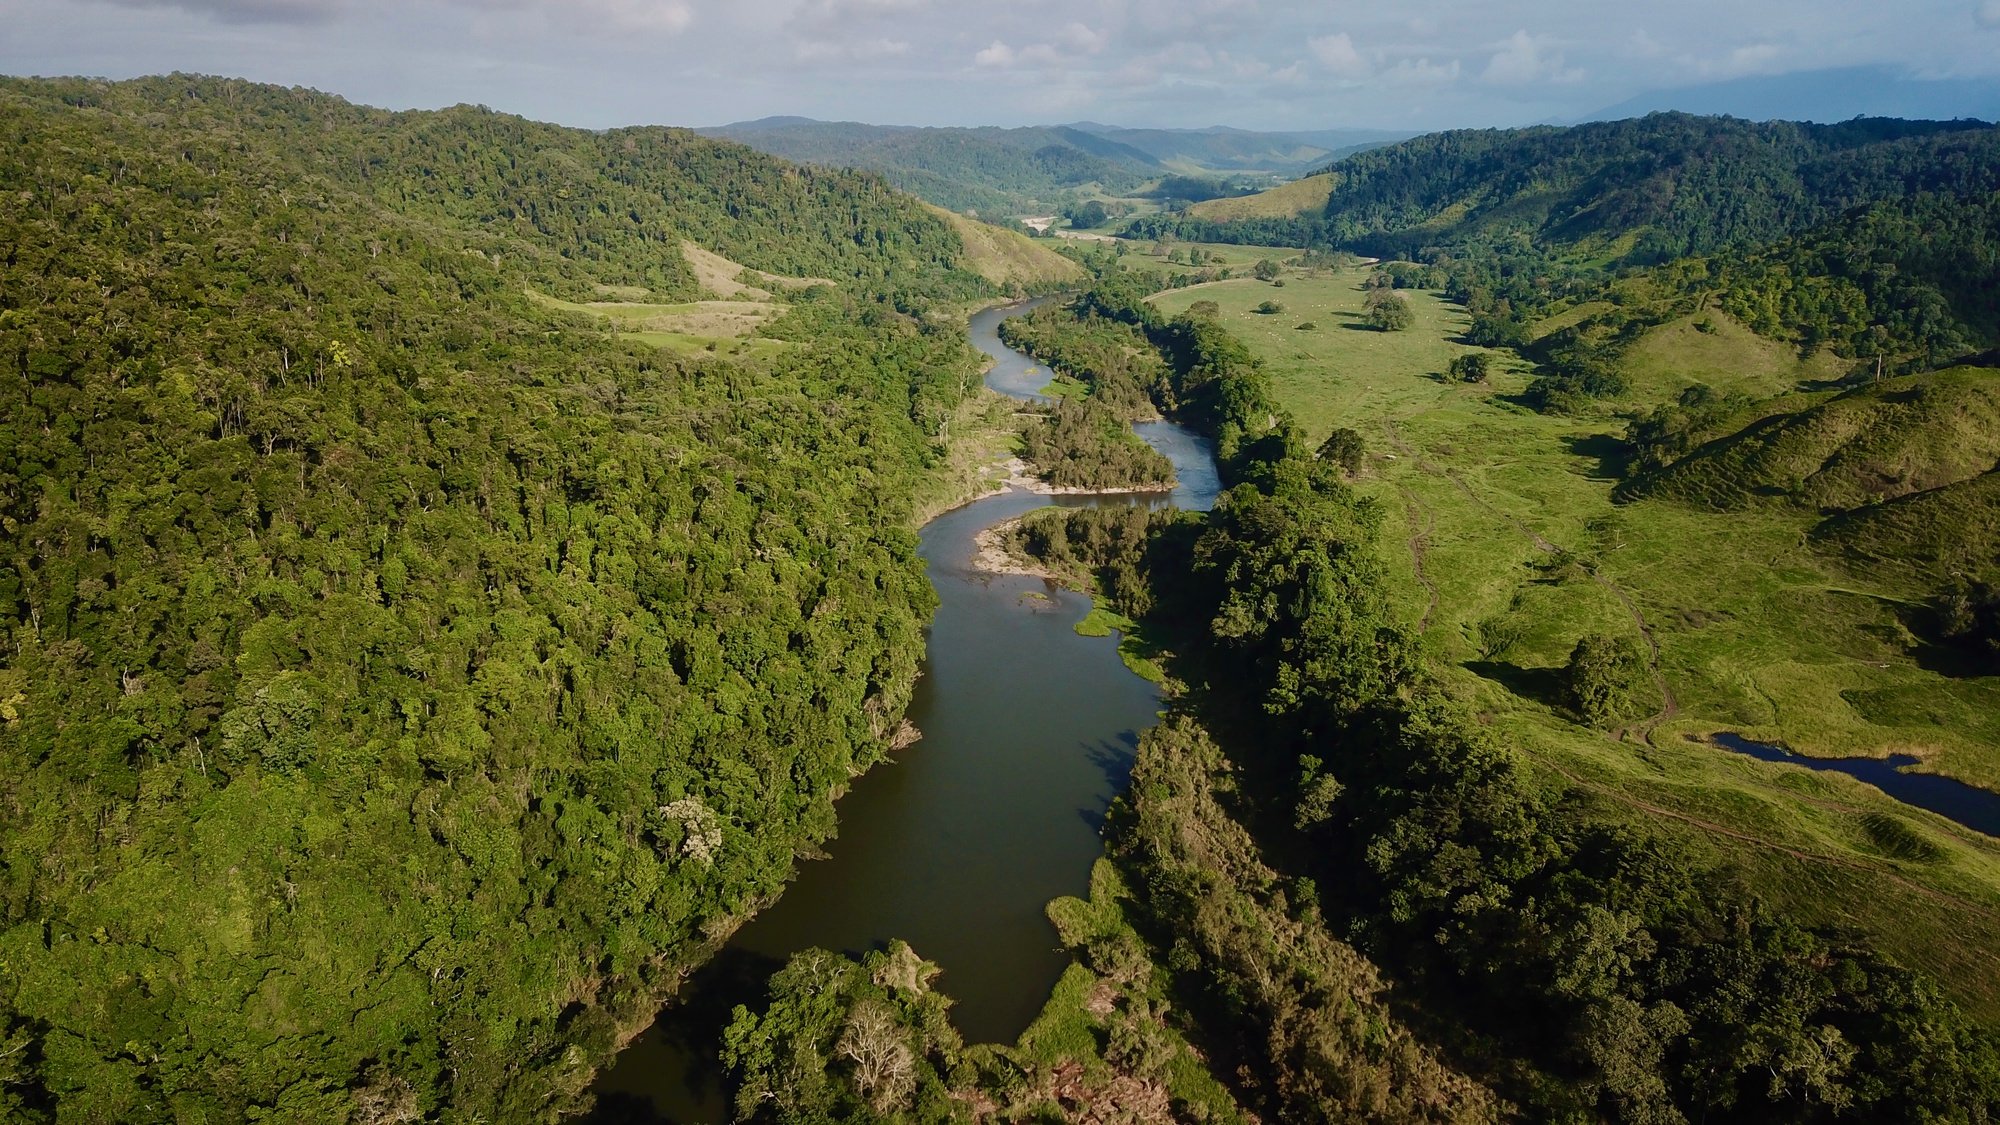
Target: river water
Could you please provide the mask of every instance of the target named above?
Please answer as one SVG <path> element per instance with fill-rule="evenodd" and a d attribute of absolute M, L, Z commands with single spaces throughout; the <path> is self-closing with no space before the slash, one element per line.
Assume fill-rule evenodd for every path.
<path fill-rule="evenodd" d="M 1043 910 L 1053 897 L 1087 893 L 1089 867 L 1101 852 L 1100 825 L 1109 801 L 1125 784 L 1139 732 L 1154 723 L 1161 705 L 1156 688 L 1124 668 L 1115 637 L 1080 637 L 1073 628 L 1089 610 L 1089 599 L 1035 578 L 977 573 L 970 565 L 979 531 L 1039 507 L 1166 503 L 1205 511 L 1220 487 L 1208 441 L 1170 422 L 1136 426 L 1141 436 L 1173 461 L 1179 483 L 1169 502 L 1157 496 L 1040 496 L 1016 490 L 947 512 L 922 528 L 920 552 L 940 601 L 909 716 L 924 738 L 862 777 L 839 803 L 839 834 L 824 860 L 804 864 L 785 896 L 742 928 L 725 951 L 693 979 L 679 1002 L 626 1049 L 598 1082 L 602 1121 L 721 1121 L 729 1116 L 714 1060 L 731 1004 L 761 1002 L 761 982 L 790 955 L 813 946 L 858 953 L 900 938 L 944 970 L 936 984 L 956 1001 L 952 1020 L 969 1042 L 1012 1042 L 1037 1013 L 1067 961 Z M 980 312 L 969 325 L 974 345 L 994 359 L 987 385 L 1017 397 L 1038 401 L 1048 370 L 998 341 L 998 322 L 1041 301 Z"/>

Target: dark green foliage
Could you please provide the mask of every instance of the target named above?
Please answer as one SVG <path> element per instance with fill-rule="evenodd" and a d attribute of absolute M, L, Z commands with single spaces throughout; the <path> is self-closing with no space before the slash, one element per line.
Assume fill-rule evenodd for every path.
<path fill-rule="evenodd" d="M 1280 275 L 1280 268 L 1277 263 L 1268 259 L 1260 259 L 1253 267 L 1253 275 L 1259 280 L 1270 282 L 1277 280 Z"/>
<path fill-rule="evenodd" d="M 1377 288 L 1370 293 L 1365 304 L 1367 322 L 1380 331 L 1403 331 L 1409 329 L 1414 323 L 1413 311 L 1407 301 L 1386 288 Z"/>
<path fill-rule="evenodd" d="M 1643 696 L 1649 687 L 1646 657 L 1630 638 L 1591 633 L 1578 641 L 1560 675 L 1563 703 L 1584 723 L 1600 727 L 1618 719 L 1634 717 L 1647 706 Z"/>
<path fill-rule="evenodd" d="M 1722 396 L 1705 384 L 1696 384 L 1682 390 L 1675 403 L 1655 407 L 1650 414 L 1632 420 L 1628 426 L 1625 442 L 1630 452 L 1626 465 L 1628 473 L 1635 476 L 1657 472 L 1690 453 L 1701 445 L 1726 433 L 1732 422 L 1755 405 L 1749 397 L 1740 395 Z"/>
<path fill-rule="evenodd" d="M 1345 474 L 1352 476 L 1359 472 L 1365 460 L 1366 452 L 1365 440 L 1359 432 L 1350 428 L 1341 427 L 1333 430 L 1317 451 L 1317 456 L 1322 460 L 1338 466 Z"/>
<path fill-rule="evenodd" d="M 1106 596 L 1118 613 L 1137 618 L 1154 609 L 1152 572 L 1161 565 L 1159 552 L 1174 549 L 1164 538 L 1171 526 L 1180 529 L 1172 534 L 1184 540 L 1193 520 L 1172 509 L 1109 505 L 1085 508 L 1052 508 L 1030 514 L 1012 528 L 1010 546 L 1079 586 Z"/>
<path fill-rule="evenodd" d="M 1334 933 L 1345 935 L 1383 971 L 1450 1060 L 1516 1103 L 1521 1120 L 1986 1122 L 2000 1109 L 2000 1047 L 1928 984 L 1843 936 L 1811 933 L 1774 916 L 1731 879 L 1620 820 L 1600 817 L 1582 793 L 1546 794 L 1529 782 L 1518 759 L 1424 683 L 1413 641 L 1381 602 L 1374 511 L 1298 451 L 1257 443 L 1236 463 L 1242 483 L 1224 497 L 1191 543 L 1183 524 L 1156 535 L 1139 570 L 1178 656 L 1174 670 L 1204 685 L 1192 707 L 1232 750 L 1233 768 L 1188 733 L 1148 736 L 1125 814 L 1114 818 L 1113 851 L 1149 893 L 1138 900 L 1166 965 L 1206 1005 L 1201 1016 L 1267 1109 L 1310 1120 L 1314 1111 L 1283 1099 L 1321 1074 L 1346 1073 L 1349 1091 L 1366 1080 L 1332 1028 L 1317 1033 L 1318 1057 L 1297 1053 L 1291 992 L 1266 990 L 1264 981 L 1358 980 L 1351 952 L 1296 931 L 1273 943 L 1272 875 L 1290 880 Z M 1579 710 L 1601 718 L 1640 698 L 1647 665 L 1630 641 L 1586 640 L 1570 674 Z M 1184 797 L 1199 774 L 1226 780 L 1228 801 L 1198 815 Z M 1217 848 L 1246 826 L 1275 874 Z M 1916 860 L 1922 849 L 1881 828 L 1877 837 Z M 1266 959 L 1274 946 L 1299 960 L 1282 968 Z"/>
<path fill-rule="evenodd" d="M 1284 312 L 1284 306 L 1280 303 L 1270 300 L 1266 300 L 1254 307 L 1252 311 L 1261 315 L 1275 315 Z"/>
<path fill-rule="evenodd" d="M 1485 353 L 1475 352 L 1456 357 L 1449 362 L 1447 375 L 1451 378 L 1464 383 L 1484 383 L 1488 378 L 1490 367 L 1490 357 Z"/>
<path fill-rule="evenodd" d="M 769 1003 L 758 1013 L 740 1005 L 724 1035 L 722 1061 L 734 1072 L 737 1121 L 937 1121 L 954 1115 L 944 1079 L 960 1061 L 963 1044 L 948 1018 L 949 999 L 929 987 L 937 967 L 921 960 L 907 944 L 898 941 L 857 961 L 816 948 L 794 955 L 784 969 L 771 978 Z"/>
<path fill-rule="evenodd" d="M 1964 197 L 1926 194 L 1888 201 L 1853 213 L 1746 258 L 1707 262 L 1722 307 L 1764 335 L 1796 342 L 1805 348 L 1831 347 L 1848 356 L 1867 359 L 1886 354 L 1892 367 L 1907 363 L 1922 369 L 1939 367 L 1971 352 L 2000 345 L 2000 303 L 1993 298 L 2000 281 L 2000 199 L 1990 179 L 1983 190 Z"/>
<path fill-rule="evenodd" d="M 1058 488 L 1096 491 L 1137 488 L 1167 488 L 1174 482 L 1173 464 L 1132 432 L 1123 415 L 1090 396 L 1058 398 L 1045 417 L 1028 426 L 1022 435 L 1025 457 L 1045 480 Z"/>
<path fill-rule="evenodd" d="M 12 1120 L 414 1119 L 541 1120 L 573 1107 L 618 1033 L 722 927 L 780 889 L 796 852 L 832 831 L 831 793 L 877 757 L 916 675 L 931 598 L 907 524 L 913 487 L 935 452 L 918 420 L 956 402 L 970 365 L 961 337 L 896 312 L 973 291 L 949 230 L 869 176 L 794 170 L 744 150 L 656 129 L 584 134 L 469 109 L 392 115 L 303 91 L 179 77 L 126 84 L 5 81 L 0 99 L 0 620 L 9 642 L 0 677 L 0 1095 Z M 586 295 L 599 283 L 691 292 L 682 237 L 761 268 L 835 279 L 770 330 L 796 344 L 760 367 L 676 362 L 529 300 L 527 288 Z"/>
<path fill-rule="evenodd" d="M 973 211 L 995 218 L 1006 215 L 1045 214 L 1086 186 L 1119 194 L 1135 190 L 1160 173 L 1159 161 L 1141 150 L 1067 127 L 993 128 L 921 128 L 775 118 L 703 131 L 786 159 L 831 168 L 860 168 L 875 171 L 897 187 L 954 211 Z"/>
<path fill-rule="evenodd" d="M 1982 658 L 1982 663 L 1995 673 L 2000 675 L 2000 584 L 1974 580 L 1956 584 L 1939 597 L 1936 608 L 1941 634 L 1946 640 L 1966 648 Z M 1996 567 L 2000 567 L 2000 559 L 1995 559 Z"/>
<path fill-rule="evenodd" d="M 1168 369 L 1159 354 L 1137 328 L 1120 321 L 1094 316 L 1080 318 L 1058 305 L 1045 305 L 1026 314 L 1002 321 L 999 332 L 1004 342 L 1046 363 L 1053 372 L 1085 384 L 1091 398 L 1125 418 L 1138 420 L 1156 415 L 1153 400 L 1168 385 Z"/>
<path fill-rule="evenodd" d="M 2000 178 L 2000 130 L 1978 122 L 1914 122 L 1874 119 L 1831 125 L 1764 122 L 1664 113 L 1643 118 L 1566 127 L 1442 132 L 1359 154 L 1341 160 L 1332 194 L 1321 215 L 1216 223 L 1162 216 L 1135 220 L 1135 236 L 1266 245 L 1338 245 L 1385 258 L 1406 257 L 1440 245 L 1501 243 L 1523 235 L 1553 247 L 1639 234 L 1625 258 L 1636 264 L 1654 263 L 1748 242 L 1766 242 L 1826 222 L 1850 207 L 1927 192 L 1958 195 L 1989 191 Z"/>

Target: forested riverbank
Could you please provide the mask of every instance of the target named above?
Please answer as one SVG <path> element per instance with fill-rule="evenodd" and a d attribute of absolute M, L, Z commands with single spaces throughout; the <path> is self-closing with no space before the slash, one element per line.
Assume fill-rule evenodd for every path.
<path fill-rule="evenodd" d="M 1241 983 L 1269 977 L 1248 967 L 1278 918 L 1245 931 L 1217 899 L 1235 880 L 1209 872 L 1182 892 L 1164 893 L 1190 828 L 1163 814 L 1218 786 L 1230 794 L 1227 817 L 1250 833 L 1281 876 L 1252 878 L 1288 923 L 1315 927 L 1401 988 L 1400 1019 L 1455 1068 L 1535 1120 L 1582 1114 L 1632 1120 L 1815 1120 L 1834 1112 L 1881 1120 L 1983 1120 L 2000 1098 L 2000 1064 L 1992 1032 L 1968 1020 L 1929 983 L 1848 934 L 1810 932 L 1770 912 L 1748 886 L 1624 820 L 1600 817 L 1589 794 L 1530 776 L 1519 759 L 1430 686 L 1412 636 L 1387 609 L 1373 543 L 1381 516 L 1342 483 L 1338 469 L 1301 449 L 1249 367 L 1193 349 L 1182 363 L 1238 373 L 1220 397 L 1275 421 L 1235 437 L 1234 487 L 1204 523 L 1178 522 L 1142 541 L 1094 533 L 1089 512 L 1046 516 L 1062 529 L 1021 538 L 1050 561 L 1093 568 L 1124 610 L 1165 630 L 1176 656 L 1167 667 L 1192 686 L 1176 721 L 1147 738 L 1111 842 L 1139 912 L 1204 1015 L 1196 1026 L 1219 1042 L 1253 1043 L 1251 1098 L 1264 1111 L 1339 1118 L 1336 1099 L 1294 1096 L 1330 1070 L 1363 1088 L 1391 1060 L 1359 1047 L 1327 1057 L 1284 1047 L 1309 1012 L 1282 990 L 1260 998 Z M 1195 327 L 1101 290 L 1076 303 L 1078 313 L 1134 327 L 1153 339 L 1200 336 Z M 1414 1121 L 1429 1112 L 1381 1101 L 1365 1112 Z M 1412 1081 L 1402 1077 L 1376 1088 L 1407 1093 Z"/>
<path fill-rule="evenodd" d="M 8 80 L 0 85 L 0 245 L 0 612 L 10 647 L 0 670 L 0 1113 L 11 1120 L 548 1119 L 585 1104 L 592 1071 L 718 938 L 782 889 L 795 863 L 834 830 L 833 799 L 891 746 L 912 690 L 933 605 L 910 525 L 944 451 L 940 425 L 978 382 L 952 308 L 998 296 L 948 222 L 870 176 L 805 170 L 669 129 L 584 133 L 474 109 L 391 114 L 302 90 L 178 76 L 128 83 Z M 760 284 L 758 347 L 708 351 L 621 327 L 623 313 L 732 294 Z"/>

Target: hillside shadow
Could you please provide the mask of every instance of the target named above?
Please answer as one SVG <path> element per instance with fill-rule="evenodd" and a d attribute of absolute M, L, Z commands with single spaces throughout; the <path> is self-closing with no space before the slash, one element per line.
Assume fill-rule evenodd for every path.
<path fill-rule="evenodd" d="M 1557 706 L 1561 698 L 1561 683 L 1558 668 L 1525 668 L 1508 662 L 1487 660 L 1465 662 L 1464 667 L 1478 675 L 1499 684 L 1521 698 L 1551 706 Z"/>
<path fill-rule="evenodd" d="M 1896 617 L 1918 643 L 1907 650 L 1909 656 L 1925 671 L 1951 679 L 1971 679 L 1990 678 L 2000 674 L 2000 655 L 1984 653 L 1971 646 L 1958 644 L 1944 638 L 1942 622 L 1936 609 L 1928 604 L 1889 603 Z"/>
<path fill-rule="evenodd" d="M 1596 464 L 1590 474 L 1594 477 L 1612 480 L 1623 480 L 1630 463 L 1630 450 L 1623 441 L 1607 432 L 1585 436 L 1572 436 L 1564 440 L 1570 454 L 1595 460 Z"/>

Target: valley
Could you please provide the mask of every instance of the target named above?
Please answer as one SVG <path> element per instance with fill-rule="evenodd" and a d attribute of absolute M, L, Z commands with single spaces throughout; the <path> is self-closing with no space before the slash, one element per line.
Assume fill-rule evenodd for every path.
<path fill-rule="evenodd" d="M 119 1121 L 658 1122 L 1985 1122 L 2000 1113 L 2000 836 L 2000 129 L 1974 121 L 1791 123 L 1688 116 L 1401 135 L 1065 126 L 921 130 L 774 117 L 717 130 L 565 128 L 475 106 L 387 111 L 309 90 L 179 74 L 131 80 L 0 78 L 0 1027 L 0 1117 L 40 1125 Z M 977 52 L 982 76 L 1058 50 L 994 41 Z M 1311 41 L 1322 66 L 1369 67 L 1345 34 Z"/>

